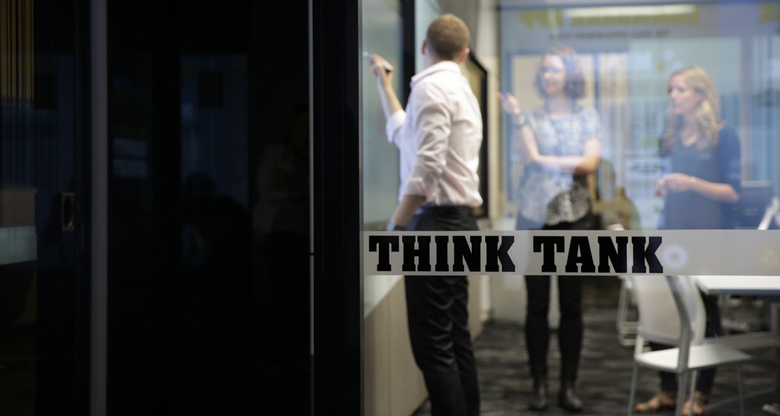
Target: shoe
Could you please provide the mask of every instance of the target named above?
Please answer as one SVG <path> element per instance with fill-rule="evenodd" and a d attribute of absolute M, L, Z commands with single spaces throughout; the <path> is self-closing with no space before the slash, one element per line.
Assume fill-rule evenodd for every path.
<path fill-rule="evenodd" d="M 683 416 L 699 416 L 704 414 L 706 407 L 709 403 L 710 394 L 704 394 L 699 391 L 695 391 L 692 405 L 693 405 L 691 410 L 691 400 L 686 400 L 683 407 L 682 412 Z M 693 410 L 693 413 L 690 411 Z"/>
<path fill-rule="evenodd" d="M 542 411 L 547 409 L 548 405 L 548 394 L 546 380 L 543 379 L 539 380 L 534 380 L 534 387 L 531 400 L 529 404 L 528 409 L 534 411 Z"/>
<path fill-rule="evenodd" d="M 666 410 L 672 410 L 676 408 L 677 398 L 676 392 L 670 391 L 661 391 L 646 402 L 636 404 L 633 410 L 637 413 L 653 413 Z"/>
<path fill-rule="evenodd" d="M 559 406 L 569 411 L 574 412 L 581 412 L 583 409 L 583 404 L 582 400 L 577 397 L 574 392 L 574 387 L 573 383 L 562 383 L 561 388 L 559 394 Z"/>

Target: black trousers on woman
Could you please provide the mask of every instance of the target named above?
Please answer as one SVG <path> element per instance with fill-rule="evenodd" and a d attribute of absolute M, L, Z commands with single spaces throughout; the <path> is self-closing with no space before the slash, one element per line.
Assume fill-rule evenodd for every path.
<path fill-rule="evenodd" d="M 582 313 L 582 276 L 558 276 L 558 285 L 560 312 L 560 320 L 557 334 L 561 359 L 560 383 L 573 385 L 577 378 L 584 333 Z M 530 275 L 525 277 L 527 292 L 527 314 L 525 328 L 525 337 L 531 374 L 536 383 L 546 380 L 548 375 L 547 356 L 549 348 L 550 334 L 548 319 L 550 299 L 550 276 L 536 276 Z M 593 229 L 592 215 L 588 215 L 574 222 L 564 222 L 554 225 L 535 224 L 521 217 L 517 218 L 517 230 L 588 230 Z"/>
<path fill-rule="evenodd" d="M 717 296 L 706 295 L 700 291 L 703 300 L 706 316 L 705 337 L 716 337 L 722 335 L 723 332 L 717 299 Z M 697 380 L 695 390 L 705 394 L 710 394 L 714 385 L 714 381 L 716 373 L 716 369 L 700 370 Z M 672 391 L 676 392 L 678 388 L 676 374 L 667 372 L 660 372 L 661 388 L 664 391 Z M 659 350 L 671 348 L 670 346 L 654 343 L 649 343 L 652 350 Z"/>
<path fill-rule="evenodd" d="M 466 276 L 405 276 L 408 323 L 412 350 L 416 362 L 423 374 L 430 401 L 432 416 L 475 416 L 480 414 L 480 400 L 476 366 L 468 323 L 468 281 Z M 477 230 L 476 221 L 468 207 L 431 207 L 420 209 L 408 226 L 407 230 L 428 231 L 452 231 Z"/>

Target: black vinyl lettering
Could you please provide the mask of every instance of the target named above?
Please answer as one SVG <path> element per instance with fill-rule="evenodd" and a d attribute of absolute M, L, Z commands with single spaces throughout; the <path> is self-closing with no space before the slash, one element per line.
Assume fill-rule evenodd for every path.
<path fill-rule="evenodd" d="M 591 273 L 595 272 L 595 268 L 588 238 L 580 236 L 575 236 L 571 238 L 569 246 L 569 251 L 565 268 L 566 273 L 577 273 L 580 268 L 582 273 Z M 581 267 L 577 267 L 579 263 Z"/>
<path fill-rule="evenodd" d="M 533 241 L 533 252 L 539 252 L 543 250 L 543 259 L 542 272 L 557 272 L 557 268 L 555 264 L 555 252 L 564 252 L 564 237 L 554 236 L 534 236 Z"/>
<path fill-rule="evenodd" d="M 430 258 L 430 244 L 431 240 L 430 236 L 410 236 L 406 235 L 402 237 L 403 247 L 403 261 L 402 270 L 406 272 L 423 271 L 431 271 Z M 417 267 L 415 269 L 415 259 L 419 259 Z M 415 239 L 417 239 L 417 244 L 415 243 Z"/>
<path fill-rule="evenodd" d="M 509 248 L 514 244 L 514 236 L 502 236 L 500 248 L 498 245 L 498 236 L 486 236 L 485 240 L 487 245 L 486 250 L 486 262 L 485 271 L 492 272 L 498 272 L 499 270 L 498 261 L 500 260 L 503 272 L 515 272 L 515 266 L 508 252 Z"/>
<path fill-rule="evenodd" d="M 453 236 L 454 250 L 454 258 L 453 271 L 465 271 L 463 261 L 465 260 L 470 271 L 479 271 L 481 254 L 481 248 L 482 236 L 470 236 L 471 247 L 470 248 L 465 236 Z"/>
<path fill-rule="evenodd" d="M 601 273 L 608 273 L 611 271 L 609 265 L 610 261 L 615 273 L 627 273 L 627 252 L 628 238 L 624 236 L 616 237 L 617 248 L 613 245 L 611 237 L 605 236 L 598 236 L 599 252 L 600 256 L 598 270 Z"/>
<path fill-rule="evenodd" d="M 662 237 L 659 236 L 649 237 L 649 242 L 647 248 L 645 248 L 645 237 L 639 236 L 634 236 L 632 239 L 634 263 L 632 269 L 633 273 L 647 273 L 645 265 L 645 261 L 649 267 L 649 273 L 663 273 L 663 267 L 655 254 L 656 251 L 662 243 Z"/>
<path fill-rule="evenodd" d="M 435 236 L 436 252 L 436 260 L 435 271 L 440 272 L 447 272 L 450 270 L 448 262 L 448 252 L 449 236 L 445 235 L 439 235 Z"/>
<path fill-rule="evenodd" d="M 391 266 L 389 262 L 389 251 L 398 252 L 399 250 L 399 236 L 369 236 L 369 252 L 378 252 L 378 262 L 376 268 L 377 271 L 391 271 Z"/>

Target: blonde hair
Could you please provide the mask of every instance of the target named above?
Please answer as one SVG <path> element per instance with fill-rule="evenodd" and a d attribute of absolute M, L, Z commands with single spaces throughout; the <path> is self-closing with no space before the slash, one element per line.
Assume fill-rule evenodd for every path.
<path fill-rule="evenodd" d="M 703 68 L 696 66 L 690 66 L 675 71 L 670 75 L 669 80 L 679 75 L 690 88 L 702 95 L 703 99 L 697 109 L 695 115 L 697 126 L 702 135 L 697 140 L 696 145 L 699 150 L 711 149 L 717 145 L 719 132 L 723 128 L 724 124 L 720 117 L 720 103 L 709 76 Z M 669 152 L 673 149 L 679 132 L 682 127 L 683 121 L 682 117 L 674 115 L 672 107 L 669 106 L 666 113 L 666 125 L 663 140 L 663 148 Z"/>
<path fill-rule="evenodd" d="M 437 58 L 447 60 L 457 60 L 464 49 L 468 47 L 470 36 L 469 30 L 464 21 L 453 14 L 447 13 L 440 16 L 430 24 L 427 30 L 426 37 L 427 44 Z"/>

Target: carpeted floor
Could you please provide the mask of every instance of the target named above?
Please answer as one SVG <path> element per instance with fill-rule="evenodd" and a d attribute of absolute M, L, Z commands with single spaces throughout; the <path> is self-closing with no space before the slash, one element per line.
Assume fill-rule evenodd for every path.
<path fill-rule="evenodd" d="M 479 374 L 482 404 L 481 415 L 486 416 L 533 414 L 548 416 L 569 415 L 572 414 L 556 406 L 559 366 L 557 341 L 554 334 L 550 346 L 549 363 L 551 407 L 543 412 L 532 412 L 526 409 L 532 387 L 522 333 L 522 328 L 519 324 L 503 322 L 488 322 L 475 345 Z M 586 404 L 582 416 L 626 415 L 631 382 L 633 347 L 621 345 L 618 341 L 615 325 L 616 312 L 614 307 L 590 307 L 584 312 L 585 336 L 577 392 Z M 773 373 L 765 368 L 750 365 L 742 367 L 744 393 L 748 394 L 771 388 Z M 712 395 L 714 403 L 737 395 L 737 372 L 735 367 L 719 369 Z M 638 381 L 637 400 L 645 401 L 657 391 L 659 384 L 657 372 L 640 367 Z M 761 410 L 762 402 L 746 406 L 745 415 L 768 415 Z M 427 401 L 413 416 L 431 415 Z M 718 415 L 739 415 L 738 409 L 713 412 Z M 658 414 L 673 415 L 672 411 Z"/>

